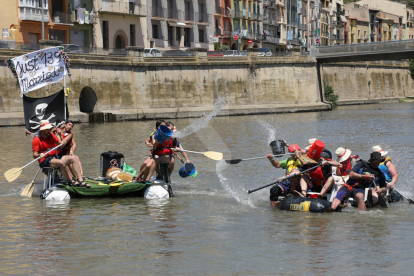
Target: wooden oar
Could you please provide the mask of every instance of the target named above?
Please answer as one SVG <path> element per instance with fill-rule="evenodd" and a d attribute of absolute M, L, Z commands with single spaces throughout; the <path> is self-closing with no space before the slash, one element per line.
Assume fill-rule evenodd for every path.
<path fill-rule="evenodd" d="M 11 182 L 15 180 L 20 176 L 21 172 L 23 169 L 31 164 L 41 158 L 40 155 L 39 157 L 33 160 L 24 166 L 19 168 L 14 168 L 10 169 L 3 174 L 8 182 Z M 46 152 L 45 154 L 47 154 L 52 151 L 62 146 L 61 145 L 61 144 L 57 146 Z"/>
<path fill-rule="evenodd" d="M 223 154 L 219 152 L 208 151 L 206 152 L 198 152 L 186 150 L 182 150 L 180 151 L 188 152 L 192 153 L 201 154 L 211 159 L 218 161 L 223 159 Z"/>
<path fill-rule="evenodd" d="M 262 156 L 260 157 L 249 158 L 243 159 L 235 159 L 225 160 L 226 163 L 233 164 L 237 164 L 243 161 L 253 160 L 258 159 L 266 158 L 268 156 Z M 285 155 L 290 155 L 293 153 L 287 153 L 283 154 L 273 155 L 273 157 L 277 157 Z"/>
<path fill-rule="evenodd" d="M 27 185 L 26 186 L 23 191 L 22 190 L 21 196 L 24 196 L 31 197 L 34 190 L 34 182 L 39 173 L 41 169 L 40 166 L 33 180 Z"/>
<path fill-rule="evenodd" d="M 181 156 L 180 158 L 178 154 L 175 155 L 178 157 L 182 164 L 186 164 L 185 163 L 182 159 Z"/>

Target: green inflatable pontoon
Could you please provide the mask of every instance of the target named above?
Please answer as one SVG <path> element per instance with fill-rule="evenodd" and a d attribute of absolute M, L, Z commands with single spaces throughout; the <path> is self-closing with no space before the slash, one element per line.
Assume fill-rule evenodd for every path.
<path fill-rule="evenodd" d="M 112 196 L 116 197 L 129 196 L 143 197 L 146 189 L 151 186 L 146 184 L 140 183 L 131 182 L 125 183 L 125 182 L 118 186 L 111 186 L 102 181 L 88 180 L 84 181 L 91 186 L 90 188 L 82 187 L 77 187 L 66 185 L 62 185 L 69 193 L 71 197 L 97 197 Z"/>

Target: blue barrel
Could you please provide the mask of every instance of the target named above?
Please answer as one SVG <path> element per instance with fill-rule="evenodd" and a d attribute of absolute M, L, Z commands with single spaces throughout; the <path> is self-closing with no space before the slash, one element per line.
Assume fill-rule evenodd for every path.
<path fill-rule="evenodd" d="M 160 143 L 162 144 L 163 143 L 171 136 L 173 132 L 168 127 L 164 125 L 160 125 L 160 126 L 156 132 L 154 136 L 154 139 Z"/>
<path fill-rule="evenodd" d="M 190 176 L 194 177 L 198 174 L 194 165 L 195 164 L 190 163 L 186 163 L 180 168 L 179 173 L 179 175 L 183 178 Z"/>

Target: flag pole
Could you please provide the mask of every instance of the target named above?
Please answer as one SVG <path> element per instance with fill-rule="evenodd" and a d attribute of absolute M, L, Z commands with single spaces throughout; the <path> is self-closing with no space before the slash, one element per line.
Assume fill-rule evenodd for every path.
<path fill-rule="evenodd" d="M 65 122 L 67 121 L 66 114 L 67 116 L 66 107 L 66 76 L 64 73 L 64 89 L 63 87 L 64 93 L 64 120 Z"/>

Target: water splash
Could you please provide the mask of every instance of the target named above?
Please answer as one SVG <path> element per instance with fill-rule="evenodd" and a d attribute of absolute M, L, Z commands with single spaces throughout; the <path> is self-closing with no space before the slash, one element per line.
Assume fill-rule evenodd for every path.
<path fill-rule="evenodd" d="M 182 138 L 187 136 L 197 131 L 202 128 L 206 127 L 211 119 L 219 113 L 224 103 L 224 98 L 222 97 L 217 100 L 217 101 L 211 113 L 206 116 L 199 119 L 195 121 L 187 127 L 179 131 L 174 132 L 173 136 L 171 137 L 178 138 Z"/>
<path fill-rule="evenodd" d="M 226 175 L 224 172 L 229 166 L 224 160 L 222 160 L 216 163 L 216 172 L 220 182 L 223 188 L 237 201 L 245 205 L 248 205 L 255 208 L 254 202 L 247 196 L 247 191 L 242 185 L 243 181 L 241 181 L 237 175 L 232 175 L 227 171 Z"/>
<path fill-rule="evenodd" d="M 276 139 L 276 131 L 275 127 L 274 127 L 270 124 L 269 123 L 257 118 L 255 115 L 255 120 L 262 126 L 263 126 L 268 133 L 268 144 L 269 144 Z"/>

